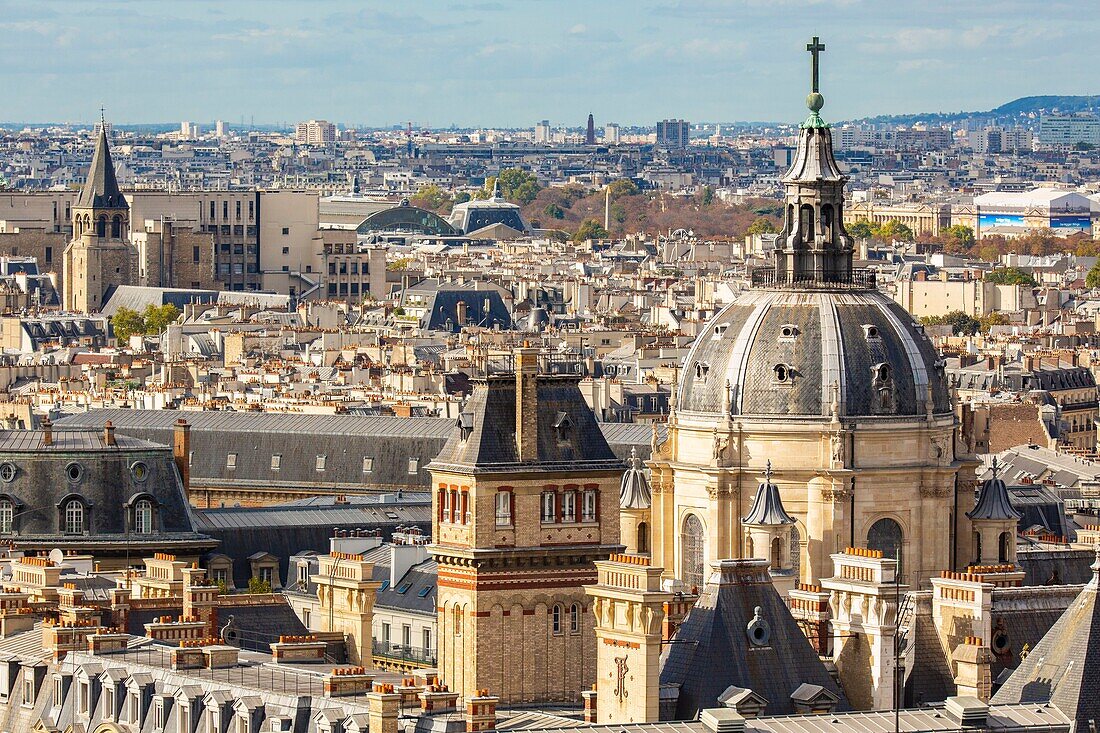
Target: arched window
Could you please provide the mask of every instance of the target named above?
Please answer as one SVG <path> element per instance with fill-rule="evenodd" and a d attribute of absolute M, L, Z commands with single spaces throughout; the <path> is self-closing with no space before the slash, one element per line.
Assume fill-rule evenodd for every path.
<path fill-rule="evenodd" d="M 580 629 L 580 609 L 578 604 L 573 603 L 570 608 L 570 632 L 574 634 L 579 633 Z"/>
<path fill-rule="evenodd" d="M 78 499 L 73 498 L 66 502 L 63 508 L 63 521 L 62 532 L 65 534 L 83 534 L 85 530 L 85 509 L 83 503 Z"/>
<path fill-rule="evenodd" d="M 0 534 L 11 534 L 13 530 L 14 512 L 14 505 L 12 501 L 6 498 L 0 500 Z"/>
<path fill-rule="evenodd" d="M 1004 532 L 999 535 L 998 559 L 1000 563 L 1004 564 L 1010 562 L 1011 554 L 1010 549 L 1010 544 L 1014 540 L 1009 532 Z"/>
<path fill-rule="evenodd" d="M 117 215 L 113 217 L 111 225 L 111 237 L 116 239 L 121 238 L 121 230 L 122 220 L 121 216 Z"/>
<path fill-rule="evenodd" d="M 774 537 L 771 544 L 770 565 L 771 569 L 778 569 L 782 568 L 782 560 L 781 539 L 778 537 Z"/>
<path fill-rule="evenodd" d="M 982 556 L 982 540 L 980 532 L 973 532 L 974 540 L 974 564 L 980 563 Z"/>
<path fill-rule="evenodd" d="M 463 618 L 462 609 L 457 605 L 453 607 L 453 618 L 454 636 L 461 636 L 463 631 Z"/>
<path fill-rule="evenodd" d="M 648 527 L 646 522 L 640 522 L 637 527 L 637 553 L 649 553 L 648 542 Z"/>
<path fill-rule="evenodd" d="M 102 238 L 106 236 L 107 222 L 107 218 L 105 215 L 101 215 L 96 221 L 96 237 Z"/>
<path fill-rule="evenodd" d="M 688 514 L 683 521 L 680 540 L 681 544 L 681 580 L 689 586 L 698 588 L 702 586 L 704 580 L 703 575 L 704 549 L 705 545 L 704 528 L 700 519 L 694 514 Z"/>
<path fill-rule="evenodd" d="M 868 531 L 867 540 L 867 548 L 874 550 L 880 550 L 885 558 L 894 558 L 898 560 L 898 571 L 899 577 L 904 577 L 903 566 L 904 558 L 902 557 L 903 535 L 900 525 L 892 519 L 884 518 L 875 522 Z"/>
<path fill-rule="evenodd" d="M 149 534 L 153 532 L 153 503 L 148 499 L 139 499 L 134 506 L 134 531 L 138 534 Z"/>
<path fill-rule="evenodd" d="M 551 612 L 552 620 L 552 633 L 557 635 L 562 633 L 562 607 L 559 605 L 554 605 Z"/>
<path fill-rule="evenodd" d="M 794 574 L 795 579 L 800 577 L 801 554 L 801 548 L 800 533 L 795 525 L 791 525 L 790 530 L 789 562 Z"/>

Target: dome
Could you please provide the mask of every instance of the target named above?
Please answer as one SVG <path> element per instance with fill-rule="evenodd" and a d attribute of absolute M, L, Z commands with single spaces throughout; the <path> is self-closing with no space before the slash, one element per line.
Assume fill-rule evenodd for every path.
<path fill-rule="evenodd" d="M 846 416 L 910 416 L 949 413 L 951 408 L 942 365 L 923 330 L 902 307 L 878 291 L 838 285 L 834 287 L 750 288 L 708 322 L 690 350 L 679 385 L 677 409 L 684 412 L 741 415 L 794 416 Z"/>

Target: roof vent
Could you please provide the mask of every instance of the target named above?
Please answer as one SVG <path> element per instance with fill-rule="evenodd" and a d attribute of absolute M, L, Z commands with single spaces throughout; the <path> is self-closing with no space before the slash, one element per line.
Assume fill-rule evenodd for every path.
<path fill-rule="evenodd" d="M 741 733 L 746 729 L 745 718 L 734 710 L 724 708 L 704 709 L 700 714 L 700 721 L 706 729 L 714 733 Z"/>
<path fill-rule="evenodd" d="M 957 696 L 948 698 L 945 702 L 945 711 L 950 718 L 965 727 L 987 727 L 989 712 L 989 705 L 972 696 Z"/>

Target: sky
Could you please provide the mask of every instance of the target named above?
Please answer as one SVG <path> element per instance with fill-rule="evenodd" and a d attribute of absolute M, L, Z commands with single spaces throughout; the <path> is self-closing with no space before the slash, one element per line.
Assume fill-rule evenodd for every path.
<path fill-rule="evenodd" d="M 1100 94 L 1094 59 L 1100 21 L 1096 0 L 376 0 L 0 0 L 0 120 L 35 122 L 88 122 L 105 106 L 109 120 L 121 124 L 183 121 L 282 124 L 315 117 L 347 125 L 488 126 L 527 127 L 544 118 L 557 125 L 582 126 L 591 111 L 598 124 L 650 125 L 669 116 L 699 121 L 800 121 L 809 84 L 808 39 L 817 34 L 826 44 L 821 73 L 826 121 L 884 114 L 989 109 L 1021 96 L 1044 94 Z"/>

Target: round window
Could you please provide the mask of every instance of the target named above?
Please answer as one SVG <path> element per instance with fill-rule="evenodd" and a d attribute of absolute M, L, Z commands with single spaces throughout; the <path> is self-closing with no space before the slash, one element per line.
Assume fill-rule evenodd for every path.
<path fill-rule="evenodd" d="M 143 462 L 139 462 L 132 463 L 131 468 L 131 474 L 136 481 L 142 482 L 146 480 L 148 476 L 148 466 Z"/>
<path fill-rule="evenodd" d="M 770 627 L 768 623 L 761 615 L 762 609 L 757 605 L 754 617 L 747 626 L 747 632 L 750 643 L 755 646 L 767 646 L 770 640 Z"/>
<path fill-rule="evenodd" d="M 991 646 L 993 652 L 997 654 L 1004 654 L 1008 649 L 1009 643 L 1007 634 L 1003 631 L 998 631 L 993 636 Z"/>
<path fill-rule="evenodd" d="M 13 481 L 16 476 L 17 471 L 15 465 L 9 462 L 6 462 L 0 465 L 0 480 L 1 480 L 7 483 Z"/>
<path fill-rule="evenodd" d="M 76 463 L 69 463 L 66 468 L 66 475 L 69 481 L 74 483 L 80 481 L 83 476 L 84 470 L 80 464 Z"/>

